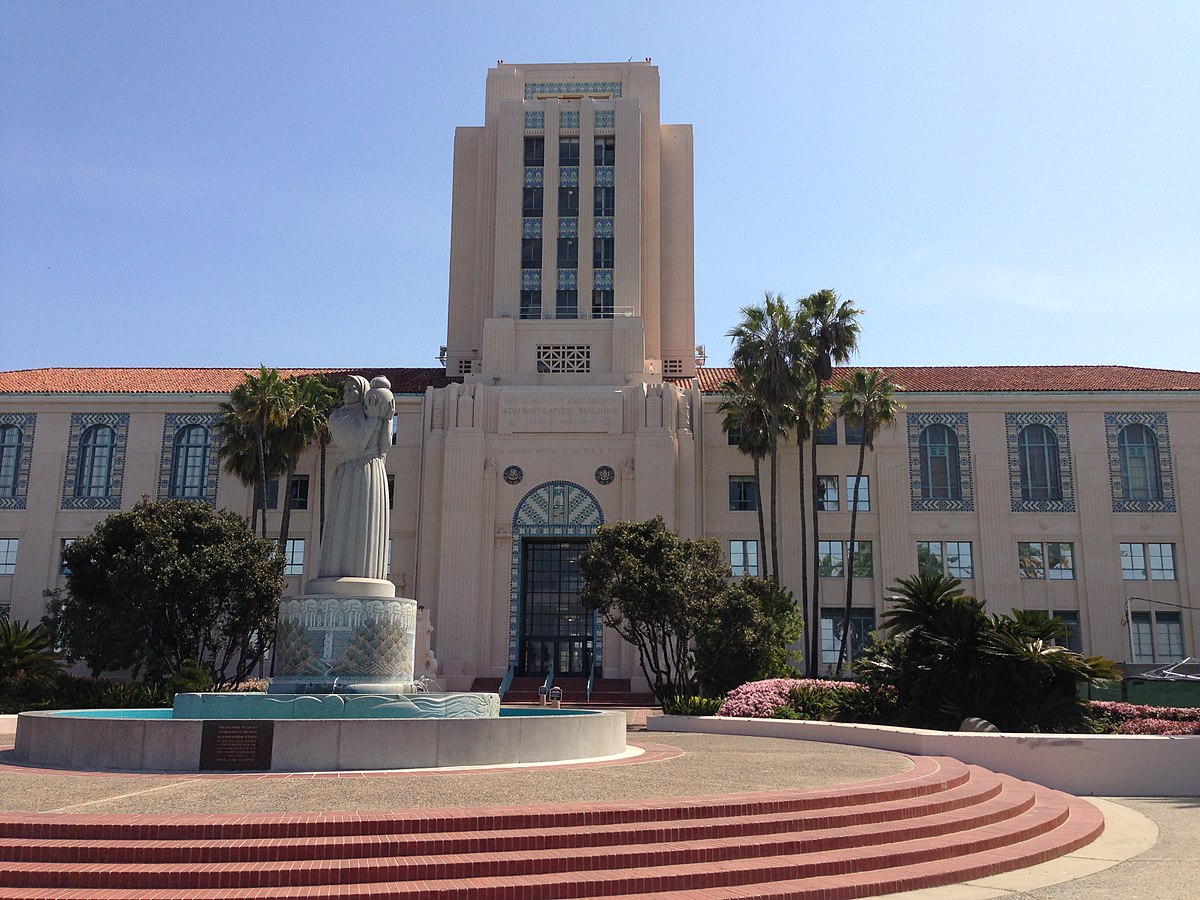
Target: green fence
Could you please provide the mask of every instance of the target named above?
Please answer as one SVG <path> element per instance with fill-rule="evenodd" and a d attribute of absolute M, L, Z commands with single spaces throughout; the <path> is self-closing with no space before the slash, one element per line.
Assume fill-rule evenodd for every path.
<path fill-rule="evenodd" d="M 1081 693 L 1085 699 L 1123 702 L 1160 707 L 1200 707 L 1200 681 L 1167 681 L 1130 677 L 1117 682 L 1106 682 L 1098 686 L 1086 685 Z"/>

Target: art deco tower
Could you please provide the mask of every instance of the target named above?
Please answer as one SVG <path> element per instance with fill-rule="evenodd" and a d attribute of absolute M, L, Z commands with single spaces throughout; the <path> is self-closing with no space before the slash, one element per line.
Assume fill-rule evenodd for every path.
<path fill-rule="evenodd" d="M 648 62 L 607 64 L 498 65 L 487 73 L 485 125 L 457 128 L 455 141 L 447 367 L 450 374 L 495 384 L 623 384 L 694 373 L 693 246 L 693 174 L 691 126 L 660 124 L 658 68 Z"/>

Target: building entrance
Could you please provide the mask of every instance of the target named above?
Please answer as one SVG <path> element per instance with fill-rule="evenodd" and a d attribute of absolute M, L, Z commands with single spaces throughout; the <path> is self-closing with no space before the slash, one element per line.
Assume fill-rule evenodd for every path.
<path fill-rule="evenodd" d="M 519 675 L 545 675 L 552 668 L 558 675 L 587 675 L 594 657 L 593 641 L 595 614 L 581 606 L 578 597 L 581 581 L 577 560 L 587 546 L 588 540 L 541 540 L 525 539 L 523 543 L 521 606 L 521 634 Z"/>

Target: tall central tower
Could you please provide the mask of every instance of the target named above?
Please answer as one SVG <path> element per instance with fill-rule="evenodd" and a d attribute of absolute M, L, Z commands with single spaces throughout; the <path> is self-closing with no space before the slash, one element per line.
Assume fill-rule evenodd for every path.
<path fill-rule="evenodd" d="M 494 384 L 626 384 L 694 374 L 693 213 L 692 127 L 660 124 L 658 68 L 649 63 L 498 65 L 487 73 L 485 125 L 457 128 L 455 142 L 447 365 L 449 374 Z"/>

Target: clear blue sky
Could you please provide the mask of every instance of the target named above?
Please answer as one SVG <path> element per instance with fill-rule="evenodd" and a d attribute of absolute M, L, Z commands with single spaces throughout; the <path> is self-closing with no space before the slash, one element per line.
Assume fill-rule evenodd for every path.
<path fill-rule="evenodd" d="M 697 340 L 722 364 L 738 309 L 769 289 L 793 297 L 832 286 L 866 311 L 859 363 L 873 365 L 1109 363 L 1200 370 L 1200 4 L 1194 2 L 628 3 L 18 2 L 0 3 L 0 369 L 81 365 L 178 366 L 432 365 L 445 336 L 453 128 L 482 123 L 484 75 L 499 57 L 514 63 L 652 58 L 661 69 L 663 121 L 693 123 L 695 131 Z"/>

